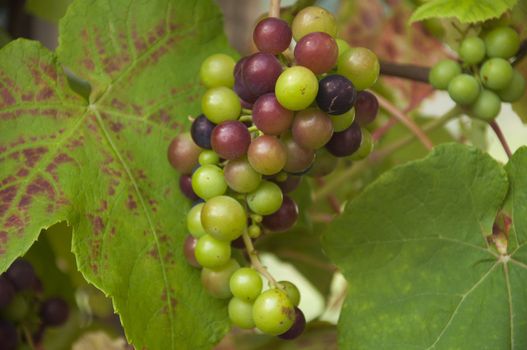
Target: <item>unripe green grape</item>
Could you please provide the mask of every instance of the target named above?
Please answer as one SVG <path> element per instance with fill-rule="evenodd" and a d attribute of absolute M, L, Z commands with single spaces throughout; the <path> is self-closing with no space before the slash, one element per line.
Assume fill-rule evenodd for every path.
<path fill-rule="evenodd" d="M 350 159 L 355 160 L 360 160 L 365 158 L 372 152 L 374 147 L 373 138 L 371 134 L 367 129 L 361 128 L 362 137 L 361 139 L 361 143 L 358 150 L 350 156 Z"/>
<path fill-rule="evenodd" d="M 449 83 L 448 90 L 449 96 L 457 103 L 460 105 L 468 105 L 473 103 L 477 98 L 480 92 L 480 85 L 478 81 L 472 76 L 467 74 L 461 74 L 451 79 L 453 80 Z"/>
<path fill-rule="evenodd" d="M 460 46 L 459 51 L 460 58 L 466 63 L 471 64 L 476 64 L 482 61 L 485 57 L 485 44 L 483 40 L 478 37 L 474 36 L 472 37 L 468 37 L 463 40 Z"/>
<path fill-rule="evenodd" d="M 230 188 L 235 191 L 241 193 L 247 193 L 255 190 L 259 185 L 261 181 L 262 175 L 253 169 L 246 157 L 228 161 L 224 169 L 225 180 Z"/>
<path fill-rule="evenodd" d="M 199 238 L 195 250 L 195 255 L 196 259 L 201 266 L 209 268 L 216 268 L 225 265 L 229 260 L 231 256 L 231 247 L 229 242 L 221 241 L 216 239 L 210 235 L 207 234 Z"/>
<path fill-rule="evenodd" d="M 281 281 L 277 283 L 284 288 L 283 289 L 294 306 L 298 306 L 300 302 L 301 297 L 300 292 L 296 286 L 296 285 L 289 281 Z"/>
<path fill-rule="evenodd" d="M 246 267 L 242 267 L 235 272 L 231 277 L 230 282 L 230 288 L 232 293 L 235 297 L 245 301 L 251 302 L 255 300 L 260 294 L 263 287 L 263 283 L 261 278 L 258 272 L 251 268 Z"/>
<path fill-rule="evenodd" d="M 274 288 L 262 293 L 255 301 L 253 305 L 253 319 L 257 328 L 264 333 L 271 335 L 278 335 L 284 333 L 293 325 L 295 318 L 295 312 L 293 303 L 289 299 L 286 293 L 278 289 Z"/>
<path fill-rule="evenodd" d="M 338 52 L 339 56 L 351 48 L 350 46 L 345 40 L 341 39 L 335 39 L 338 47 Z"/>
<path fill-rule="evenodd" d="M 226 87 L 215 87 L 207 90 L 203 96 L 201 102 L 202 113 L 212 122 L 216 124 L 229 120 L 237 120 L 241 111 L 241 104 L 239 98 L 233 90 Z"/>
<path fill-rule="evenodd" d="M 261 234 L 261 228 L 257 225 L 250 225 L 248 229 L 248 234 L 250 237 L 254 239 L 259 237 Z"/>
<path fill-rule="evenodd" d="M 206 200 L 210 198 L 224 194 L 227 190 L 227 186 L 222 169 L 215 165 L 208 164 L 200 167 L 196 170 L 192 176 L 192 188 L 197 195 L 202 198 Z"/>
<path fill-rule="evenodd" d="M 309 176 L 325 176 L 329 174 L 334 171 L 338 164 L 338 158 L 334 156 L 325 148 L 322 148 L 316 151 L 316 160 L 311 168 L 307 174 Z"/>
<path fill-rule="evenodd" d="M 483 88 L 480 94 L 474 103 L 470 106 L 471 114 L 475 117 L 484 120 L 488 122 L 494 120 L 499 113 L 501 109 L 501 101 L 499 97 L 495 93 L 491 91 Z"/>
<path fill-rule="evenodd" d="M 228 312 L 229 318 L 233 324 L 240 328 L 245 329 L 249 329 L 254 328 L 255 325 L 252 314 L 253 303 L 249 302 L 233 297 L 230 301 L 228 305 Z"/>
<path fill-rule="evenodd" d="M 273 213 L 279 209 L 282 203 L 283 199 L 283 195 L 281 190 L 279 186 L 272 182 L 268 181 L 262 181 L 260 185 L 256 190 L 252 192 L 247 195 L 247 203 L 250 209 L 255 213 L 262 215 L 269 215 Z"/>
<path fill-rule="evenodd" d="M 204 203 L 200 203 L 195 205 L 191 208 L 187 214 L 187 228 L 191 235 L 197 238 L 204 236 L 206 232 L 201 223 L 201 213 Z"/>
<path fill-rule="evenodd" d="M 503 102 L 515 102 L 521 98 L 524 94 L 526 90 L 526 81 L 524 77 L 517 70 L 513 70 L 513 76 L 509 85 L 505 88 L 501 90 L 497 91 L 498 96 L 500 97 Z"/>
<path fill-rule="evenodd" d="M 495 28 L 486 34 L 484 38 L 486 49 L 487 56 L 492 57 L 498 57 L 506 59 L 510 58 L 515 55 L 518 50 L 520 46 L 520 38 L 517 32 L 513 29 L 509 27 L 503 26 Z"/>
<path fill-rule="evenodd" d="M 261 223 L 263 219 L 263 217 L 261 215 L 257 214 L 251 214 L 250 216 L 252 221 L 256 223 Z M 284 181 L 287 179 L 282 180 Z"/>
<path fill-rule="evenodd" d="M 495 90 L 500 90 L 505 88 L 511 83 L 513 75 L 513 70 L 511 64 L 506 60 L 502 58 L 491 58 L 483 63 L 480 72 L 480 77 L 483 84 L 490 89 Z"/>
<path fill-rule="evenodd" d="M 333 126 L 334 132 L 340 132 L 345 130 L 349 127 L 350 127 L 353 122 L 355 119 L 355 109 L 353 108 L 347 112 L 343 114 L 339 115 L 328 115 L 331 119 Z"/>
<path fill-rule="evenodd" d="M 2 311 L 2 315 L 8 320 L 12 322 L 17 323 L 25 319 L 28 315 L 30 311 L 30 305 L 28 301 L 22 294 L 16 294 L 11 301 Z"/>
<path fill-rule="evenodd" d="M 229 282 L 232 275 L 235 271 L 239 269 L 239 264 L 235 259 L 231 259 L 224 265 L 214 269 L 208 268 L 203 268 L 201 272 L 201 278 L 202 284 L 209 294 L 216 298 L 223 299 L 229 298 L 233 295 L 230 291 Z"/>
<path fill-rule="evenodd" d="M 228 196 L 218 196 L 208 200 L 203 207 L 201 214 L 201 220 L 203 227 L 207 233 L 219 240 L 226 241 L 231 241 L 239 237 L 244 231 L 246 229 L 247 217 L 245 210 L 239 202 L 233 198 Z"/>
<path fill-rule="evenodd" d="M 378 79 L 380 71 L 380 65 L 377 56 L 369 49 L 361 47 L 356 47 L 348 50 L 338 57 L 338 63 L 337 72 L 350 80 L 357 90 L 363 90 L 372 86 Z"/>
<path fill-rule="evenodd" d="M 298 111 L 306 108 L 311 105 L 314 101 L 318 92 L 318 81 L 314 73 L 307 68 L 300 66 L 295 66 L 286 69 L 282 72 L 277 81 L 275 87 L 275 95 L 280 104 L 287 109 L 294 111 Z"/>
<path fill-rule="evenodd" d="M 217 153 L 211 150 L 204 150 L 200 153 L 199 157 L 199 161 L 200 165 L 214 164 L 218 164 L 220 160 L 220 159 Z"/>
<path fill-rule="evenodd" d="M 208 88 L 223 86 L 228 87 L 233 87 L 234 83 L 234 69 L 235 63 L 234 59 L 227 55 L 223 54 L 213 54 L 204 60 L 201 65 L 199 74 L 201 83 Z"/>
<path fill-rule="evenodd" d="M 335 17 L 328 11 L 323 8 L 316 6 L 308 6 L 301 10 L 294 18 L 292 24 L 292 30 L 294 39 L 298 42 L 302 37 L 310 33 L 317 32 L 323 32 L 328 34 L 333 37 L 336 37 L 337 31 L 337 25 Z"/>
<path fill-rule="evenodd" d="M 430 71 L 428 79 L 430 83 L 434 88 L 442 90 L 447 90 L 449 84 L 456 76 L 460 75 L 462 71 L 460 65 L 456 62 L 452 60 L 445 59 L 440 61 L 434 65 Z"/>

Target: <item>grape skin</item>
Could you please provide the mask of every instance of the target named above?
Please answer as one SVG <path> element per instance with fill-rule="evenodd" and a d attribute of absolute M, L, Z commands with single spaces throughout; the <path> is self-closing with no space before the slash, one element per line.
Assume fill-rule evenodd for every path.
<path fill-rule="evenodd" d="M 279 54 L 288 48 L 291 42 L 292 36 L 292 31 L 288 24 L 283 20 L 272 17 L 265 18 L 258 22 L 253 33 L 253 40 L 259 51 L 272 54 Z"/>

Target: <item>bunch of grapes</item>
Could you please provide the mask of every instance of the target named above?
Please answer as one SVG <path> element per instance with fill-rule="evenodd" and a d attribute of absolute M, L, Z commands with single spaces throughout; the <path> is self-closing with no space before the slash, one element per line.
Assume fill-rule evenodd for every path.
<path fill-rule="evenodd" d="M 526 89 L 526 81 L 522 74 L 511 66 L 510 59 L 518 52 L 520 45 L 520 39 L 518 33 L 512 28 L 505 26 L 499 26 L 485 33 L 481 37 L 477 36 L 466 37 L 461 43 L 458 52 L 461 63 L 451 60 L 442 60 L 435 65 L 430 72 L 429 81 L 435 88 L 448 91 L 451 98 L 459 105 L 466 107 L 469 114 L 477 118 L 487 121 L 492 121 L 500 112 L 502 102 L 515 102 L 522 97 Z"/>
<path fill-rule="evenodd" d="M 41 342 L 46 328 L 63 325 L 67 321 L 69 314 L 69 306 L 62 298 L 52 297 L 46 299 L 42 298 L 42 285 L 31 264 L 27 260 L 18 259 L 10 266 L 6 272 L 0 275 L 0 350 L 30 349 Z"/>
<path fill-rule="evenodd" d="M 288 281 L 276 281 L 256 260 L 252 242 L 267 230 L 277 232 L 291 229 L 299 215 L 298 205 L 287 194 L 297 188 L 303 174 L 321 176 L 333 171 L 338 157 L 364 158 L 372 151 L 372 136 L 363 127 L 373 121 L 378 111 L 378 102 L 374 95 L 364 90 L 374 84 L 379 74 L 379 63 L 376 55 L 366 48 L 352 48 L 342 40 L 336 39 L 336 21 L 332 14 L 320 7 L 307 7 L 298 13 L 290 26 L 280 18 L 268 17 L 258 22 L 253 33 L 254 42 L 259 51 L 236 62 L 229 56 L 222 54 L 211 55 L 202 64 L 199 77 L 206 89 L 201 105 L 203 114 L 193 120 L 190 133 L 182 133 L 173 140 L 168 149 L 169 162 L 181 173 L 179 185 L 182 193 L 195 203 L 186 216 L 189 234 L 184 243 L 184 254 L 191 265 L 200 268 L 203 286 L 213 297 L 229 299 L 228 312 L 233 324 L 244 329 L 256 328 L 265 333 L 292 340 L 301 334 L 305 326 L 305 316 L 299 308 L 300 294 L 296 286 Z M 245 247 L 253 267 L 240 267 L 240 263 L 231 257 L 231 248 Z M 260 272 L 269 280 L 270 288 L 264 291 Z M 293 37 L 296 43 L 292 54 L 290 49 Z"/>

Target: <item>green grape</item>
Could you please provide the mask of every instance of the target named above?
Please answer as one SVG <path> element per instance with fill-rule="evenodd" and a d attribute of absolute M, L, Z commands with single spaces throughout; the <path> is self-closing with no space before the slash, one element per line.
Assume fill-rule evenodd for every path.
<path fill-rule="evenodd" d="M 187 214 L 187 228 L 191 235 L 197 238 L 199 238 L 207 233 L 206 232 L 202 225 L 201 220 L 201 213 L 204 203 L 199 203 L 191 208 Z"/>
<path fill-rule="evenodd" d="M 338 158 L 329 153 L 326 148 L 322 148 L 316 151 L 316 160 L 313 165 L 311 169 L 306 173 L 310 176 L 325 176 L 329 174 L 335 170 L 338 164 Z"/>
<path fill-rule="evenodd" d="M 226 241 L 231 241 L 237 238 L 243 233 L 246 228 L 247 222 L 247 216 L 244 208 L 238 201 L 231 197 L 227 196 L 217 196 L 207 201 L 203 207 L 201 214 L 201 220 L 203 227 L 207 233 L 219 240 Z"/>
<path fill-rule="evenodd" d="M 30 304 L 22 294 L 15 294 L 15 295 L 9 304 L 2 310 L 2 314 L 6 319 L 11 321 L 17 323 L 25 319 L 28 315 L 30 311 Z"/>
<path fill-rule="evenodd" d="M 430 71 L 428 79 L 430 83 L 434 88 L 442 90 L 447 90 L 448 86 L 452 79 L 461 74 L 462 72 L 461 66 L 457 62 L 450 60 L 441 60 L 433 66 Z"/>
<path fill-rule="evenodd" d="M 480 94 L 474 103 L 470 107 L 471 113 L 474 117 L 488 121 L 492 121 L 499 113 L 501 109 L 501 101 L 499 97 L 495 93 L 491 91 L 483 88 Z"/>
<path fill-rule="evenodd" d="M 515 102 L 521 98 L 524 94 L 526 90 L 526 81 L 524 77 L 517 70 L 513 70 L 513 76 L 509 85 L 504 89 L 497 91 L 498 96 L 500 97 L 503 102 Z"/>
<path fill-rule="evenodd" d="M 240 328 L 245 329 L 249 329 L 254 328 L 255 325 L 252 314 L 253 304 L 249 302 L 233 297 L 230 301 L 228 305 L 228 312 L 229 318 L 233 324 Z"/>
<path fill-rule="evenodd" d="M 229 187 L 233 190 L 240 193 L 247 193 L 255 190 L 259 185 L 263 176 L 252 168 L 246 157 L 245 157 L 233 160 L 229 160 L 225 166 L 224 171 L 225 179 Z"/>
<path fill-rule="evenodd" d="M 210 198 L 224 194 L 227 190 L 227 186 L 222 169 L 215 165 L 208 164 L 200 167 L 193 173 L 192 178 L 192 188 L 196 194 L 201 198 L 206 200 Z"/>
<path fill-rule="evenodd" d="M 223 54 L 213 54 L 205 59 L 201 65 L 199 74 L 201 83 L 208 88 L 223 86 L 228 87 L 233 87 L 234 83 L 234 69 L 235 63 L 234 59 L 227 55 Z"/>
<path fill-rule="evenodd" d="M 513 75 L 513 70 L 511 64 L 506 60 L 502 58 L 491 58 L 483 63 L 480 72 L 480 77 L 483 84 L 490 89 L 495 90 L 499 90 L 504 89 L 511 83 Z"/>
<path fill-rule="evenodd" d="M 248 235 L 252 238 L 258 238 L 261 234 L 261 228 L 257 225 L 250 225 L 248 229 Z"/>
<path fill-rule="evenodd" d="M 223 299 L 229 298 L 233 295 L 230 291 L 229 282 L 232 275 L 240 267 L 237 261 L 231 258 L 225 265 L 213 269 L 209 268 L 203 268 L 201 272 L 201 280 L 202 284 L 209 294 L 216 298 Z"/>
<path fill-rule="evenodd" d="M 374 145 L 373 140 L 373 138 L 371 134 L 367 129 L 361 128 L 361 135 L 362 133 L 361 143 L 358 150 L 350 156 L 350 159 L 355 160 L 360 160 L 366 158 L 373 150 Z"/>
<path fill-rule="evenodd" d="M 247 203 L 250 209 L 255 213 L 262 215 L 269 215 L 273 213 L 279 209 L 282 204 L 283 199 L 283 195 L 281 190 L 279 186 L 272 182 L 263 180 L 256 190 L 252 192 L 247 195 Z"/>
<path fill-rule="evenodd" d="M 345 41 L 342 39 L 336 39 L 336 41 L 338 48 L 338 52 L 339 56 L 351 48 L 349 44 Z"/>
<path fill-rule="evenodd" d="M 506 59 L 510 58 L 515 55 L 518 50 L 520 46 L 520 38 L 517 32 L 513 29 L 509 27 L 503 26 L 495 28 L 486 34 L 484 38 L 486 49 L 487 56 L 492 57 L 498 57 Z"/>
<path fill-rule="evenodd" d="M 292 31 L 294 39 L 298 42 L 302 37 L 310 33 L 317 32 L 323 32 L 328 34 L 333 37 L 336 37 L 337 31 L 337 25 L 335 17 L 328 11 L 320 7 L 314 6 L 308 6 L 301 10 L 295 17 L 292 23 Z"/>
<path fill-rule="evenodd" d="M 333 126 L 334 132 L 340 132 L 345 130 L 349 127 L 350 127 L 353 122 L 355 119 L 355 108 L 352 108 L 347 112 L 343 114 L 339 115 L 329 115 L 331 119 Z"/>
<path fill-rule="evenodd" d="M 231 256 L 231 247 L 229 242 L 221 241 L 216 239 L 210 235 L 207 234 L 199 238 L 195 250 L 195 255 L 196 259 L 201 266 L 209 268 L 216 268 L 221 266 L 227 263 Z"/>
<path fill-rule="evenodd" d="M 281 281 L 277 283 L 284 288 L 283 289 L 287 295 L 289 299 L 294 306 L 298 306 L 300 302 L 301 296 L 299 291 L 297 287 L 292 282 L 288 281 Z"/>
<path fill-rule="evenodd" d="M 485 57 L 485 44 L 483 40 L 478 37 L 474 36 L 472 37 L 468 37 L 463 40 L 460 46 L 459 51 L 460 58 L 466 63 L 471 64 L 476 64 L 482 61 Z"/>
<path fill-rule="evenodd" d="M 233 295 L 238 298 L 245 301 L 251 302 L 255 300 L 260 294 L 262 290 L 263 286 L 262 280 L 258 272 L 251 268 L 243 267 L 238 270 L 231 276 L 230 283 L 230 288 Z"/>
<path fill-rule="evenodd" d="M 380 65 L 377 56 L 367 48 L 358 47 L 350 49 L 338 57 L 338 65 L 337 72 L 346 77 L 351 81 L 357 90 L 363 90 L 372 86 L 377 81 L 380 70 Z"/>
<path fill-rule="evenodd" d="M 451 79 L 453 80 L 449 83 L 448 90 L 449 96 L 457 103 L 460 105 L 468 105 L 474 102 L 477 98 L 480 92 L 480 84 L 473 76 L 465 74 L 461 74 Z"/>
<path fill-rule="evenodd" d="M 282 72 L 277 81 L 275 87 L 275 95 L 281 105 L 286 108 L 293 111 L 298 111 L 306 108 L 311 105 L 314 101 L 318 92 L 318 81 L 314 73 L 307 68 L 300 66 L 295 66 L 286 69 Z"/>
<path fill-rule="evenodd" d="M 241 104 L 239 98 L 233 90 L 226 87 L 215 87 L 207 90 L 203 96 L 201 102 L 202 113 L 212 122 L 216 124 L 229 120 L 237 120 L 241 111 Z"/>
<path fill-rule="evenodd" d="M 199 161 L 200 165 L 214 164 L 218 164 L 220 160 L 220 159 L 217 153 L 211 150 L 204 150 L 200 153 L 199 157 Z"/>
<path fill-rule="evenodd" d="M 272 335 L 278 335 L 284 333 L 293 325 L 295 318 L 295 312 L 293 303 L 289 299 L 285 292 L 275 288 L 273 288 L 262 293 L 255 301 L 253 305 L 253 317 L 256 327 L 263 332 Z"/>

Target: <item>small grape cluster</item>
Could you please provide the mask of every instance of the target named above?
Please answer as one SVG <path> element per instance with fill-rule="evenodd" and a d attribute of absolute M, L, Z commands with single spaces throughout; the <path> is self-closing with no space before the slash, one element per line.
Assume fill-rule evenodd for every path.
<path fill-rule="evenodd" d="M 46 328 L 63 325 L 67 321 L 69 314 L 69 307 L 66 301 L 58 297 L 42 298 L 42 283 L 35 273 L 32 265 L 26 260 L 18 259 L 10 266 L 6 272 L 0 275 L 0 350 L 30 349 L 41 342 Z"/>
<path fill-rule="evenodd" d="M 303 174 L 322 176 L 334 170 L 338 157 L 365 158 L 373 148 L 372 137 L 364 127 L 376 118 L 379 103 L 373 94 L 363 90 L 375 84 L 379 74 L 379 63 L 376 55 L 366 48 L 352 48 L 342 40 L 334 38 L 337 31 L 335 17 L 323 8 L 312 6 L 304 9 L 295 16 L 291 27 L 280 18 L 268 17 L 258 22 L 253 33 L 253 40 L 259 51 L 236 62 L 225 54 L 216 54 L 209 57 L 201 64 L 200 80 L 207 89 L 202 99 L 202 114 L 193 120 L 190 132 L 178 135 L 168 147 L 169 162 L 181 173 L 179 185 L 183 195 L 196 202 L 187 214 L 187 227 L 190 234 L 184 242 L 184 253 L 190 265 L 201 268 L 202 284 L 211 295 L 218 298 L 229 298 L 228 311 L 231 323 L 243 329 L 256 328 L 265 333 L 292 340 L 302 333 L 306 322 L 303 312 L 299 309 L 300 295 L 297 287 L 289 281 L 276 281 L 259 262 L 252 243 L 266 230 L 277 232 L 288 230 L 296 223 L 299 213 L 297 203 L 287 194 L 297 188 Z M 242 267 L 231 255 L 231 248 L 246 248 L 252 267 Z M 268 279 L 271 288 L 264 291 L 260 273 Z M 293 55 L 288 50 L 294 37 L 296 44 Z"/>
<path fill-rule="evenodd" d="M 429 76 L 429 81 L 435 88 L 448 91 L 450 97 L 459 105 L 466 107 L 469 114 L 477 118 L 490 122 L 499 114 L 502 102 L 515 102 L 522 97 L 526 89 L 526 81 L 519 71 L 512 67 L 510 60 L 518 52 L 520 45 L 520 39 L 518 33 L 512 28 L 505 26 L 498 26 L 480 36 L 468 36 L 461 43 L 458 52 L 461 63 L 451 60 L 443 60 L 437 63 L 431 70 Z"/>

